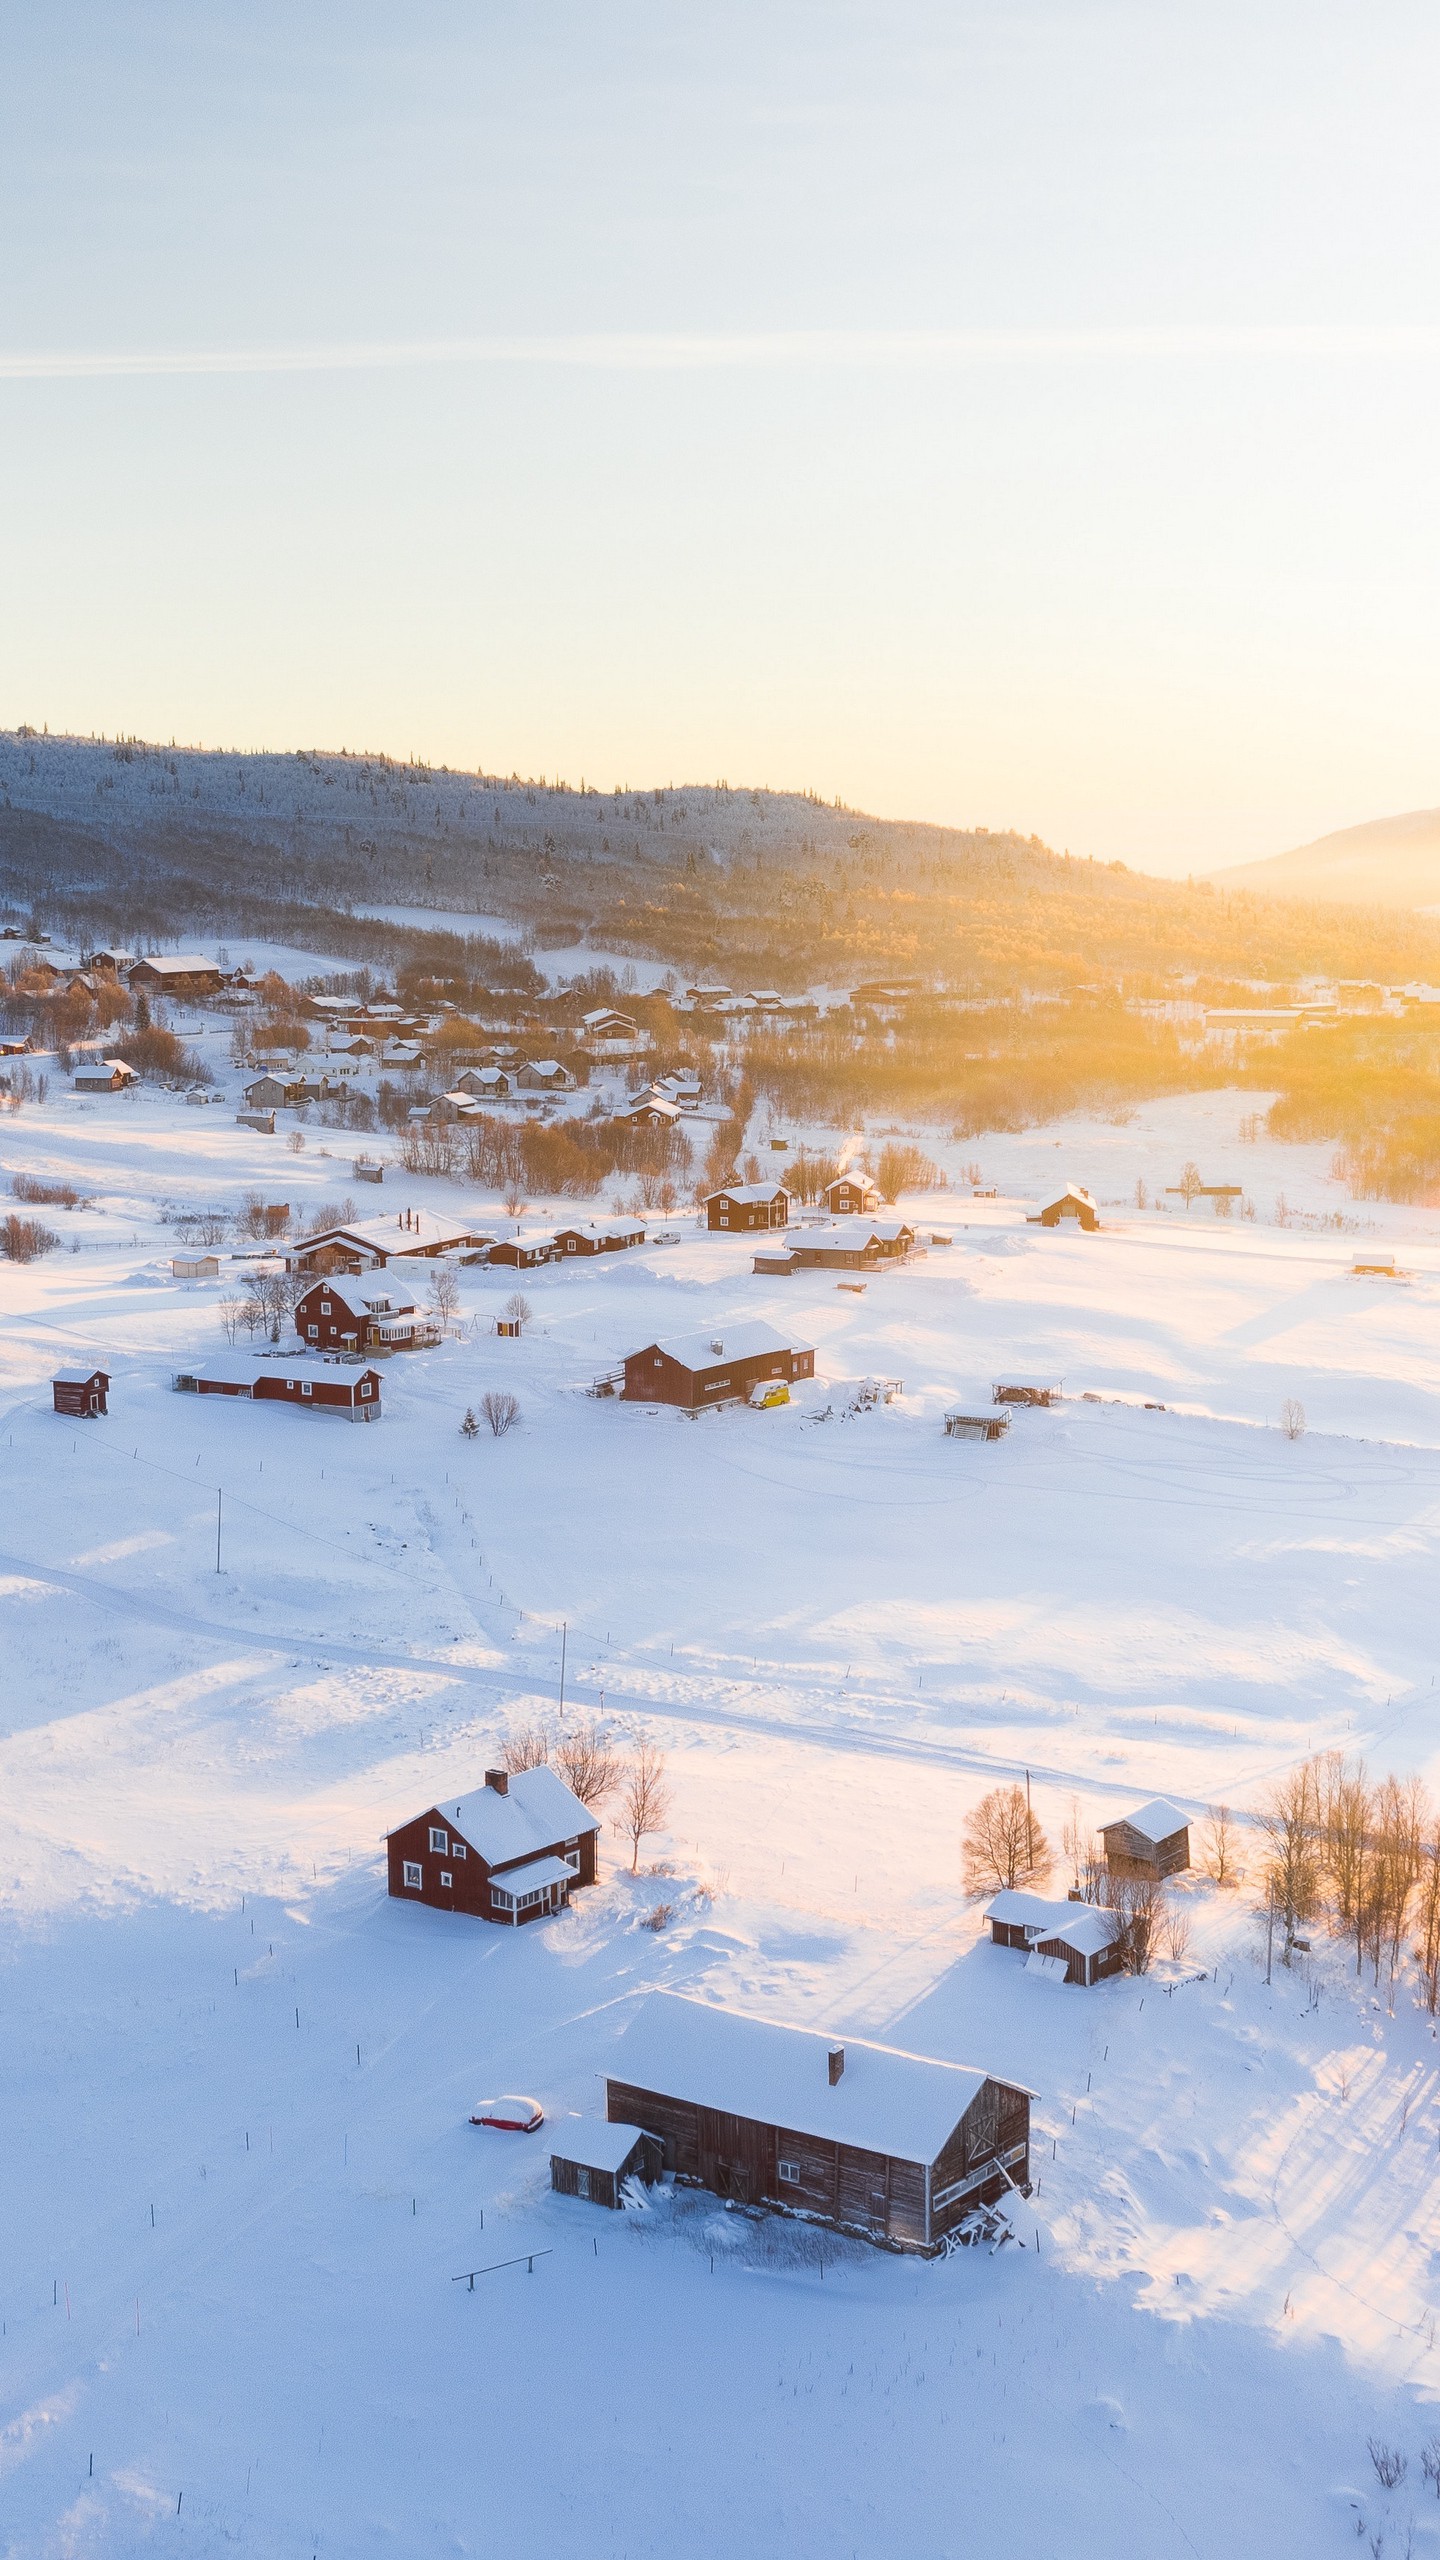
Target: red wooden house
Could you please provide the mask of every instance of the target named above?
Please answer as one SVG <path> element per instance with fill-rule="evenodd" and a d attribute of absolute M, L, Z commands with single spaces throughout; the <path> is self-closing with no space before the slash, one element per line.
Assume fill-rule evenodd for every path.
<path fill-rule="evenodd" d="M 490 1769 L 481 1788 L 428 1809 L 387 1836 L 389 1895 L 515 1927 L 565 1908 L 572 1888 L 595 1883 L 598 1821 L 553 1769 L 543 1765 L 515 1774 Z"/>
<path fill-rule="evenodd" d="M 778 1182 L 732 1185 L 707 1196 L 704 1203 L 708 1226 L 711 1231 L 746 1232 L 784 1227 L 788 1222 L 790 1195 L 785 1185 Z"/>
<path fill-rule="evenodd" d="M 694 1412 L 711 1405 L 746 1399 L 754 1386 L 776 1379 L 788 1384 L 814 1375 L 815 1349 L 794 1343 L 764 1320 L 752 1319 L 725 1326 L 724 1332 L 696 1334 L 653 1343 L 629 1355 L 624 1362 L 624 1397 L 630 1401 L 673 1404 Z"/>
<path fill-rule="evenodd" d="M 107 1397 L 110 1375 L 98 1368 L 88 1372 L 72 1369 L 57 1373 L 52 1380 L 53 1410 L 67 1417 L 93 1417 L 106 1415 L 108 1411 Z"/>
<path fill-rule="evenodd" d="M 309 1369 L 238 1356 L 213 1360 L 192 1371 L 175 1374 L 174 1384 L 177 1390 L 230 1399 L 282 1403 L 297 1411 L 339 1410 L 351 1419 L 366 1422 L 381 1418 L 381 1377 L 374 1369 L 337 1364 Z"/>
<path fill-rule="evenodd" d="M 413 1347 L 419 1340 L 434 1340 L 434 1329 L 404 1292 L 366 1291 L 348 1281 L 344 1295 L 331 1278 L 314 1283 L 295 1304 L 295 1331 L 308 1343 L 324 1350 L 388 1350 Z"/>
<path fill-rule="evenodd" d="M 875 1214 L 882 1208 L 882 1196 L 874 1180 L 862 1171 L 857 1170 L 840 1174 L 825 1187 L 823 1195 L 828 1210 L 833 1218 Z"/>

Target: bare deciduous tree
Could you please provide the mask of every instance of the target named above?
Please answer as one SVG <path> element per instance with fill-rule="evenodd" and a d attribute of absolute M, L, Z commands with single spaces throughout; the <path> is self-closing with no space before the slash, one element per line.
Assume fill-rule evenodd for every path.
<path fill-rule="evenodd" d="M 514 1726 L 500 1747 L 500 1764 L 511 1776 L 548 1763 L 550 1756 L 552 1739 L 548 1726 L 541 1720 Z"/>
<path fill-rule="evenodd" d="M 637 1741 L 621 1772 L 619 1784 L 620 1813 L 615 1825 L 632 1843 L 632 1874 L 637 1871 L 639 1847 L 643 1838 L 662 1829 L 669 1815 L 670 1793 L 663 1755 L 644 1738 Z"/>
<path fill-rule="evenodd" d="M 1434 2018 L 1440 2003 L 1440 1831 L 1433 1830 L 1424 1847 L 1418 1895 L 1416 1960 L 1420 1968 L 1428 2012 Z M 1440 2497 L 1440 2474 L 1435 2479 L 1436 2495 Z"/>
<path fill-rule="evenodd" d="M 531 1304 L 523 1294 L 517 1292 L 511 1295 L 505 1303 L 503 1313 L 506 1321 L 522 1328 L 533 1320 L 533 1309 Z"/>
<path fill-rule="evenodd" d="M 620 1758 L 608 1730 L 597 1719 L 580 1717 L 565 1725 L 552 1741 L 551 1758 L 555 1768 L 579 1800 L 588 1807 L 599 1803 L 614 1790 L 620 1771 Z"/>
<path fill-rule="evenodd" d="M 232 1296 L 220 1300 L 217 1308 L 218 1318 L 228 1343 L 233 1346 L 245 1313 L 245 1301 Z"/>
<path fill-rule="evenodd" d="M 508 1215 L 518 1220 L 524 1206 L 525 1196 L 517 1184 L 512 1181 L 507 1188 L 504 1197 L 504 1205 Z"/>
<path fill-rule="evenodd" d="M 1187 1952 L 1192 1930 L 1192 1913 L 1183 1903 L 1173 1900 L 1167 1903 L 1163 1917 L 1163 1932 L 1166 1949 L 1172 1960 L 1179 1962 Z"/>
<path fill-rule="evenodd" d="M 1193 1161 L 1187 1161 L 1182 1169 L 1177 1189 L 1183 1198 L 1187 1212 L 1195 1197 L 1200 1195 L 1204 1187 L 1200 1171 Z"/>
<path fill-rule="evenodd" d="M 429 1306 L 436 1320 L 442 1327 L 448 1327 L 458 1309 L 460 1293 L 458 1275 L 452 1266 L 442 1261 L 437 1261 L 432 1268 L 429 1286 Z"/>
<path fill-rule="evenodd" d="M 1108 1871 L 1102 1842 L 1081 1823 L 1078 1806 L 1073 1802 L 1062 1835 L 1062 1848 L 1071 1870 L 1074 1888 L 1086 1903 L 1097 1904 L 1104 1900 Z"/>
<path fill-rule="evenodd" d="M 1053 1859 L 1043 1831 L 1028 1809 L 1025 1790 L 1014 1784 L 991 1790 L 967 1816 L 963 1828 L 963 1874 L 966 1893 L 977 1896 L 1025 1884 L 1040 1884 L 1049 1874 Z"/>
<path fill-rule="evenodd" d="M 1295 1398 L 1286 1398 L 1280 1409 L 1280 1426 L 1286 1438 L 1292 1442 L 1304 1435 L 1307 1425 L 1304 1404 Z"/>
<path fill-rule="evenodd" d="M 1223 1887 L 1236 1882 L 1236 1859 L 1237 1847 L 1235 1826 L 1228 1808 L 1222 1804 L 1209 1809 L 1202 1839 L 1202 1860 L 1205 1871 L 1216 1884 Z"/>
<path fill-rule="evenodd" d="M 1154 1875 L 1136 1875 L 1109 1878 L 1109 1903 L 1121 1922 L 1119 1942 L 1124 1970 L 1134 1975 L 1142 1975 L 1150 1969 L 1160 1932 L 1167 1919 L 1167 1899 L 1162 1881 Z"/>
<path fill-rule="evenodd" d="M 504 1390 L 487 1390 L 481 1399 L 480 1412 L 495 1437 L 502 1437 L 519 1422 L 520 1406 L 514 1394 Z"/>
<path fill-rule="evenodd" d="M 1308 1761 L 1279 1781 L 1257 1810 L 1257 1822 L 1267 1844 L 1264 1870 L 1267 1898 L 1273 1895 L 1274 1909 L 1285 1923 L 1286 1957 L 1297 1927 L 1312 1917 L 1319 1904 L 1322 1869 L 1320 1831 L 1319 1775 L 1316 1764 Z"/>

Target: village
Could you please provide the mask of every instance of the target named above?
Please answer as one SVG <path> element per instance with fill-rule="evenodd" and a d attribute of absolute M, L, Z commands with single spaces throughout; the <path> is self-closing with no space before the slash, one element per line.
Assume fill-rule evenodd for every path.
<path fill-rule="evenodd" d="M 106 2128 L 93 2217 L 13 2234 L 5 2318 L 40 2395 L 67 2310 L 98 2358 L 129 2321 L 124 2359 L 82 2405 L 120 2413 L 148 2358 L 202 2335 L 194 2252 L 220 2248 L 220 2295 L 248 2326 L 245 2443 L 285 2442 L 259 2342 L 298 2319 L 368 2394 L 338 2335 L 337 2265 L 369 2331 L 398 2305 L 425 2347 L 406 2392 L 425 2438 L 475 2339 L 506 2340 L 501 2407 L 536 2388 L 557 2320 L 568 2329 L 584 2448 L 609 2421 L 605 2365 L 658 2336 L 671 2363 L 705 2302 L 737 2364 L 790 2395 L 799 2448 L 824 2407 L 968 2352 L 967 2429 L 1008 2434 L 1000 2340 L 1018 2323 L 1031 2390 L 1139 2394 L 1133 2303 L 1165 2337 L 1225 2335 L 1224 2375 L 1201 2396 L 1211 2426 L 1283 2333 L 1306 2380 L 1286 2423 L 1313 2446 L 1315 2549 L 1349 2547 L 1390 2513 L 1364 2437 L 1418 2460 L 1435 2148 L 1427 1991 L 1406 1936 L 1361 1964 L 1313 1896 L 1276 1897 L 1267 1809 L 1289 1770 L 1424 1771 L 1431 1335 L 1440 1235 L 1413 1210 L 1338 1217 L 1328 1155 L 1247 1136 L 1248 1096 L 1219 1094 L 961 1147 L 934 1130 L 735 1122 L 729 1049 L 614 1057 L 530 1042 L 576 1086 L 523 1086 L 514 1061 L 457 1063 L 381 1122 L 399 1029 L 318 1014 L 303 1077 L 258 1068 L 215 992 L 158 974 L 145 1005 L 182 1047 L 225 1049 L 202 1088 L 148 1066 L 111 1080 L 33 1025 L 9 1054 L 3 1159 L 23 1242 L 3 1270 L 9 1530 L 0 1542 L 19 1715 L 0 1759 L 12 1916 L 43 1969 L 153 1926 L 186 2023 L 177 2045 L 156 2014 L 134 2123 Z M 638 1099 L 669 1166 L 602 1176 L 588 1198 L 471 1174 L 472 1132 L 589 1114 L 599 1078 L 607 1127 Z M 36 2021 L 5 2128 L 36 2194 L 56 2135 L 48 2031 Z M 1146 2548 L 1151 2494 L 1073 2454 L 1114 2546 Z M 946 2430 L 923 2392 L 905 2419 L 918 2514 L 934 2497 Z M 238 2232 L 259 2211 L 296 2272 L 259 2312 Z M 99 1964 L 86 2016 L 118 2064 L 130 1970 Z M 674 2422 L 694 2454 L 688 2532 L 706 2493 L 706 2398 L 679 2393 Z M 1260 1595 L 1250 1549 L 1274 1550 L 1276 1517 L 1319 1520 Z M 268 2498 L 329 2469 L 316 2440 L 283 2452 Z M 1374 1589 L 1331 1569 L 1356 1541 L 1391 1541 Z M 211 2389 L 176 2381 L 191 2479 Z M 876 2486 L 841 2468 L 825 2512 L 859 2500 L 877 2548 Z M 1406 2217 L 1382 2297 L 1362 2272 L 1394 2216 Z M 326 1078 L 378 1106 L 362 1138 L 320 1089 Z M 61 2421 L 35 2480 L 68 2463 L 84 2416 Z M 211 2485 L 217 2517 L 245 2495 L 243 2470 Z"/>

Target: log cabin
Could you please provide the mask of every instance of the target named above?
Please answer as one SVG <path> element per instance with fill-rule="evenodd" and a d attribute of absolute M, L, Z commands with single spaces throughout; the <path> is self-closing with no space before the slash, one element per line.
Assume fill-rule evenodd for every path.
<path fill-rule="evenodd" d="M 661 2141 L 665 2166 L 681 2181 L 743 2204 L 797 2213 L 895 2249 L 933 2255 L 968 2213 L 1029 2184 L 1029 2090 L 979 2069 L 736 2013 L 686 1995 L 657 1990 L 648 1996 L 620 2040 L 606 2084 L 609 2121 L 639 2127 Z"/>
<path fill-rule="evenodd" d="M 1100 1828 L 1110 1874 L 1141 1881 L 1161 1879 L 1190 1867 L 1189 1818 L 1169 1800 L 1154 1798 L 1124 1818 Z"/>
<path fill-rule="evenodd" d="M 543 1765 L 522 1772 L 486 1771 L 484 1784 L 461 1798 L 435 1805 L 386 1836 L 389 1895 L 515 1927 L 565 1909 L 572 1889 L 595 1884 L 599 1822 L 552 1768 Z"/>
<path fill-rule="evenodd" d="M 69 1418 L 92 1418 L 108 1415 L 109 1374 L 99 1367 L 87 1372 L 74 1368 L 56 1373 L 52 1380 L 53 1411 Z"/>
<path fill-rule="evenodd" d="M 1098 1210 L 1092 1196 L 1084 1188 L 1071 1184 L 1037 1213 L 1028 1216 L 1027 1223 L 1038 1223 L 1047 1228 L 1057 1227 L 1062 1221 L 1073 1220 L 1085 1231 L 1092 1232 L 1099 1228 Z"/>

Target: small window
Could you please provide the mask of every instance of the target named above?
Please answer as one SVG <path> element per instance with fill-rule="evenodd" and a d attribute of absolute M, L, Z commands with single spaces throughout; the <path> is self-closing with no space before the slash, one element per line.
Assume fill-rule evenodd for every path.
<path fill-rule="evenodd" d="M 331 1302 L 322 1300 L 320 1307 L 321 1314 L 327 1317 L 332 1314 L 332 1307 Z"/>
<path fill-rule="evenodd" d="M 447 1853 L 448 1835 L 444 1828 L 431 1825 L 429 1833 L 429 1844 L 432 1851 L 442 1855 Z"/>
<path fill-rule="evenodd" d="M 442 1870 L 439 1876 L 439 1884 L 442 1889 L 453 1889 L 453 1877 L 450 1872 Z"/>
<path fill-rule="evenodd" d="M 308 1339 L 318 1340 L 319 1328 L 318 1324 L 311 1323 L 307 1328 Z"/>
<path fill-rule="evenodd" d="M 302 1397 L 308 1397 L 313 1395 L 313 1385 L 309 1382 L 302 1382 L 301 1389 Z"/>
<path fill-rule="evenodd" d="M 792 2160 L 780 2159 L 777 2164 L 779 2182 L 787 2184 L 799 2184 L 801 2179 L 800 2165 Z"/>
<path fill-rule="evenodd" d="M 654 1362 L 654 1366 L 658 1369 L 663 1366 L 663 1362 L 662 1358 L 657 1356 Z"/>
<path fill-rule="evenodd" d="M 405 1888 L 417 1890 L 422 1889 L 422 1868 L 419 1862 L 406 1861 L 404 1865 L 403 1878 Z"/>
<path fill-rule="evenodd" d="M 371 1394 L 371 1388 L 368 1382 L 361 1381 L 359 1391 L 361 1398 L 369 1398 Z"/>
<path fill-rule="evenodd" d="M 450 1854 L 454 1860 L 463 1860 L 467 1854 L 466 1844 L 456 1838 L 451 1844 Z"/>
<path fill-rule="evenodd" d="M 729 1222 L 728 1214 L 721 1213 L 718 1224 L 723 1227 L 728 1226 Z"/>

